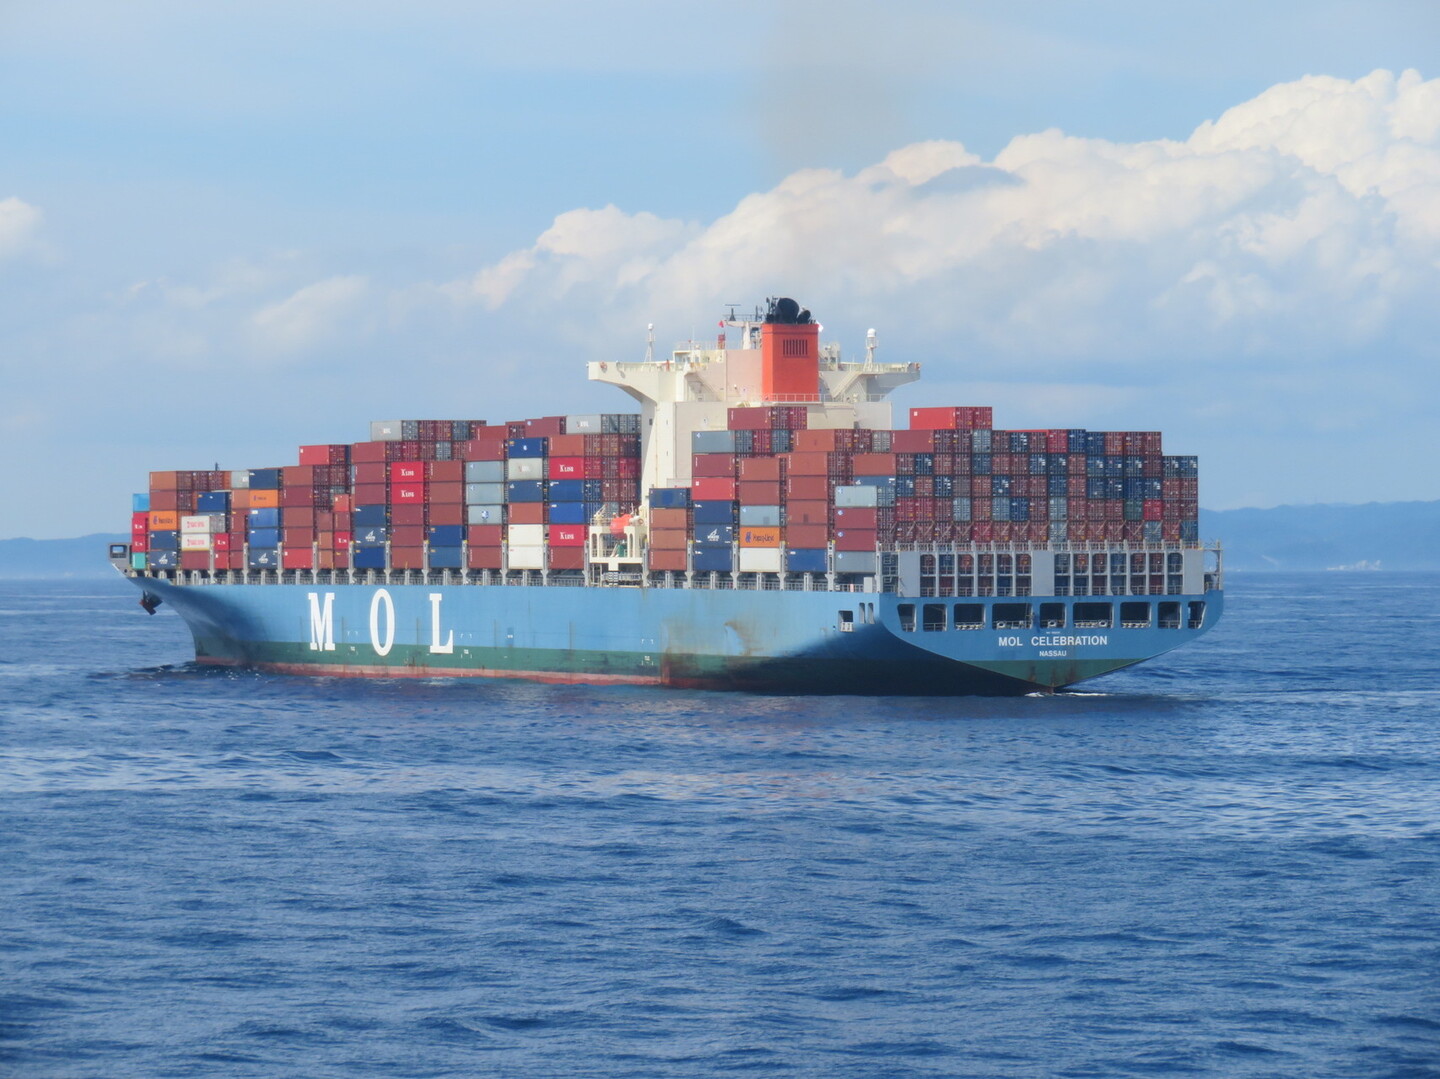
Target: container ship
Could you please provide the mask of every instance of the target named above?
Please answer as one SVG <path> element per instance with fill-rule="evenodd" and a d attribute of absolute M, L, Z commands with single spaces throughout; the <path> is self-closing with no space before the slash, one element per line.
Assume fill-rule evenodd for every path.
<path fill-rule="evenodd" d="M 299 446 L 296 463 L 254 469 L 151 472 L 148 491 L 134 496 L 130 543 L 111 546 L 110 559 L 141 591 L 142 607 L 172 606 L 189 626 L 198 663 L 327 676 L 426 677 L 477 676 L 783 692 L 898 694 L 1009 694 L 1057 690 L 1164 653 L 1206 632 L 1223 610 L 1221 550 L 1199 540 L 1197 458 L 1164 454 L 1159 431 L 997 430 L 989 406 L 915 407 L 897 428 L 888 395 L 920 377 L 919 363 L 879 363 L 873 329 L 860 359 L 846 360 L 797 302 L 777 297 L 751 314 L 722 318 L 716 341 L 689 341 L 657 357 L 652 334 L 643 360 L 589 363 L 588 378 L 620 388 L 638 403 L 638 412 L 540 417 L 494 424 L 479 420 L 375 421 L 365 441 Z"/>

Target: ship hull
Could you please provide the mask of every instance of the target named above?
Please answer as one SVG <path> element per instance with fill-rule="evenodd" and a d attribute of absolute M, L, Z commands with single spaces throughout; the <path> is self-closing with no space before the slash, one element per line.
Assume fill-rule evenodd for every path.
<path fill-rule="evenodd" d="M 947 615 L 951 603 L 986 604 L 985 627 L 991 626 L 989 600 L 912 600 L 880 593 L 682 589 L 344 583 L 184 584 L 138 575 L 135 584 L 175 609 L 191 630 L 197 663 L 331 677 L 499 677 L 560 683 L 653 685 L 767 692 L 923 695 L 1014 694 L 1062 688 L 1170 651 L 1202 634 L 1220 614 L 1221 595 L 1154 597 L 1155 601 L 1204 602 L 1200 625 L 1076 629 L 958 628 L 950 623 L 929 631 L 914 618 L 917 603 Z"/>

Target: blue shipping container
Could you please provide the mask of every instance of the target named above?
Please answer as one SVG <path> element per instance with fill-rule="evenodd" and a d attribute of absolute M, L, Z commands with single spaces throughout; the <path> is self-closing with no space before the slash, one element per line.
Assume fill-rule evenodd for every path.
<path fill-rule="evenodd" d="M 248 567 L 253 569 L 278 568 L 280 560 L 277 550 L 271 548 L 252 548 L 248 553 L 247 563 Z"/>
<path fill-rule="evenodd" d="M 354 534 L 354 542 L 361 547 L 383 547 L 388 537 L 388 529 L 382 525 L 363 529 L 357 529 Z"/>
<path fill-rule="evenodd" d="M 251 528 L 264 528 L 273 529 L 281 526 L 281 512 L 279 508 L 255 508 L 247 511 L 247 525 Z"/>
<path fill-rule="evenodd" d="M 177 550 L 179 546 L 179 531 L 165 530 L 163 531 L 153 531 L 149 533 L 149 546 L 151 550 Z"/>
<path fill-rule="evenodd" d="M 729 501 L 700 501 L 693 504 L 693 520 L 695 524 L 733 524 L 737 518 L 736 503 Z"/>
<path fill-rule="evenodd" d="M 249 489 L 280 489 L 281 469 L 275 468 L 273 469 L 258 469 L 249 471 Z"/>
<path fill-rule="evenodd" d="M 541 480 L 518 480 L 506 484 L 508 501 L 513 502 L 541 502 L 546 501 L 546 482 Z"/>
<path fill-rule="evenodd" d="M 552 501 L 565 502 L 582 502 L 584 498 L 584 481 L 577 479 L 567 479 L 563 480 L 549 480 L 548 495 Z"/>
<path fill-rule="evenodd" d="M 576 501 L 550 502 L 548 508 L 548 523 L 553 524 L 585 524 L 588 520 L 585 503 Z"/>
<path fill-rule="evenodd" d="M 357 569 L 385 569 L 385 550 L 383 546 L 363 546 L 353 552 L 353 567 Z"/>
<path fill-rule="evenodd" d="M 430 527 L 428 535 L 429 543 L 434 547 L 459 548 L 464 541 L 466 532 L 465 525 L 438 525 Z"/>
<path fill-rule="evenodd" d="M 276 528 L 252 528 L 247 531 L 247 542 L 251 548 L 274 548 L 278 546 L 280 541 L 280 530 Z"/>
<path fill-rule="evenodd" d="M 230 496 L 228 491 L 211 491 L 198 494 L 196 506 L 197 513 L 222 512 L 228 512 Z"/>
<path fill-rule="evenodd" d="M 708 524 L 702 525 L 697 522 L 693 535 L 697 544 L 711 545 L 720 544 L 728 546 L 734 542 L 735 526 L 728 524 Z"/>
<path fill-rule="evenodd" d="M 732 570 L 733 566 L 732 548 L 727 545 L 718 545 L 713 547 L 703 546 L 697 546 L 692 554 L 692 565 L 695 572 L 728 572 Z"/>
<path fill-rule="evenodd" d="M 462 552 L 460 546 L 445 546 L 441 547 L 433 547 L 428 553 L 428 564 L 430 569 L 457 569 L 462 568 L 461 561 Z"/>
<path fill-rule="evenodd" d="M 148 564 L 150 568 L 176 568 L 179 564 L 179 552 L 172 550 L 152 550 L 148 557 Z"/>
<path fill-rule="evenodd" d="M 655 508 L 687 508 L 691 504 L 689 488 L 650 488 L 650 507 Z"/>
<path fill-rule="evenodd" d="M 509 457 L 521 457 L 534 458 L 546 456 L 546 449 L 547 439 L 542 437 L 509 440 L 507 444 L 507 453 Z"/>
<path fill-rule="evenodd" d="M 148 512 L 150 507 L 150 497 L 148 492 L 132 494 L 132 512 Z"/>
<path fill-rule="evenodd" d="M 827 551 L 823 548 L 818 549 L 791 549 L 786 551 L 786 571 L 791 572 L 799 572 L 822 573 L 827 571 Z"/>

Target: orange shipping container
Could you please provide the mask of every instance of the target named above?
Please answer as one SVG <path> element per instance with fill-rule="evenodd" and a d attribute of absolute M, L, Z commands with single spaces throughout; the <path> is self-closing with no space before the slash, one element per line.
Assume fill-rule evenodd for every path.
<path fill-rule="evenodd" d="M 653 528 L 660 529 L 684 529 L 688 523 L 688 511 L 680 508 L 653 508 L 650 513 L 650 522 Z"/>
<path fill-rule="evenodd" d="M 526 503 L 508 503 L 508 523 L 513 524 L 545 524 L 545 516 L 546 504 L 541 502 L 530 502 Z"/>
<path fill-rule="evenodd" d="M 789 457 L 789 476 L 826 476 L 829 468 L 830 455 L 826 453 L 791 453 Z"/>
<path fill-rule="evenodd" d="M 685 529 L 655 529 L 650 532 L 649 541 L 650 547 L 655 550 L 676 550 L 684 552 L 687 546 L 688 534 Z"/>
<path fill-rule="evenodd" d="M 159 471 L 150 473 L 149 487 L 152 491 L 161 490 L 176 490 L 178 486 L 178 473 L 174 471 Z"/>
<path fill-rule="evenodd" d="M 253 509 L 258 508 L 278 508 L 280 504 L 280 494 L 279 490 L 252 489 L 248 491 L 249 496 L 247 508 Z"/>
<path fill-rule="evenodd" d="M 742 458 L 739 463 L 739 478 L 742 483 L 756 481 L 769 481 L 773 482 L 781 480 L 781 459 L 777 457 L 755 457 L 753 458 Z M 799 432 L 805 434 L 813 432 Z"/>
<path fill-rule="evenodd" d="M 742 526 L 739 530 L 739 542 L 741 547 L 776 547 L 785 546 L 784 530 L 777 526 Z"/>
<path fill-rule="evenodd" d="M 178 512 L 171 510 L 156 511 L 152 510 L 149 515 L 149 529 L 153 531 L 178 530 L 179 526 L 178 520 L 179 516 Z"/>

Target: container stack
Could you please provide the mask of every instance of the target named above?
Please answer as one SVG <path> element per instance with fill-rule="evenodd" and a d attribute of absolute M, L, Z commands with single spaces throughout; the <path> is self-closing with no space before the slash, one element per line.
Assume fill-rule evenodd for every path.
<path fill-rule="evenodd" d="M 640 418 L 632 413 L 529 419 L 491 426 L 481 421 L 416 420 L 376 422 L 364 443 L 301 446 L 297 464 L 235 472 L 152 472 L 149 493 L 135 496 L 131 525 L 132 566 L 139 568 L 203 570 L 408 569 L 498 569 L 508 553 L 511 568 L 582 569 L 589 523 L 596 514 L 632 512 L 638 507 Z"/>

